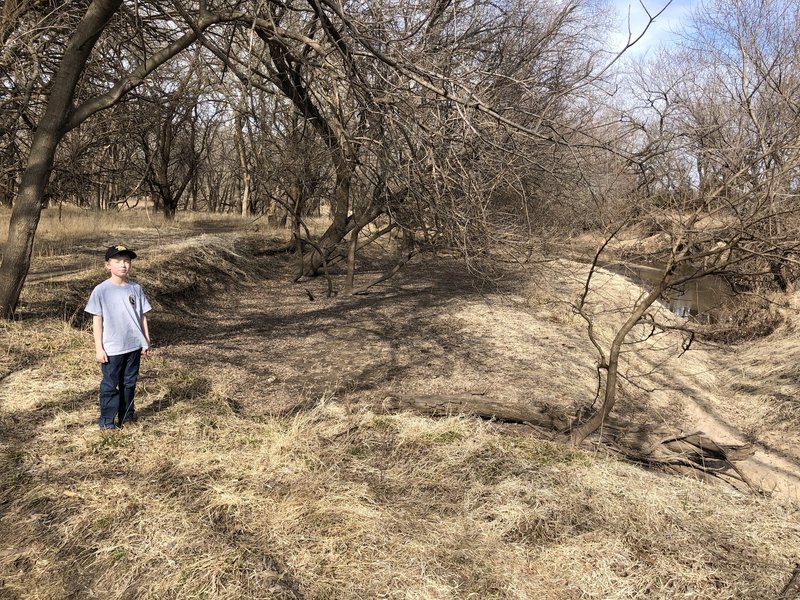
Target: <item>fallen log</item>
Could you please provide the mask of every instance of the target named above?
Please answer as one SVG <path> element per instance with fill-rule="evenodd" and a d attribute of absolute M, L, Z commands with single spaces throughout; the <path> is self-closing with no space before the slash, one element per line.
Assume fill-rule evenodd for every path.
<path fill-rule="evenodd" d="M 526 424 L 559 432 L 569 426 L 568 420 L 562 416 L 545 408 L 497 400 L 485 395 L 475 394 L 464 395 L 394 395 L 385 397 L 380 408 L 388 412 L 409 411 L 430 416 L 451 416 L 456 414 L 471 415 L 500 422 Z"/>
<path fill-rule="evenodd" d="M 694 457 L 698 460 L 705 459 L 712 459 L 736 461 L 746 459 L 753 455 L 755 451 L 751 444 L 741 445 L 719 444 L 706 436 L 702 432 L 698 432 L 662 442 L 666 447 L 677 453 L 683 453 Z"/>
<path fill-rule="evenodd" d="M 585 445 L 600 445 L 633 462 L 683 473 L 688 471 L 701 472 L 705 479 L 713 477 L 728 481 L 739 481 L 754 489 L 753 485 L 734 463 L 749 458 L 755 452 L 751 445 L 720 444 L 702 432 L 685 433 L 676 428 L 636 424 L 610 416 L 599 430 L 584 441 Z M 524 424 L 569 440 L 570 429 L 582 421 L 578 418 L 567 415 L 555 408 L 503 401 L 481 394 L 467 394 L 457 395 L 438 394 L 434 395 L 388 395 L 377 408 L 385 412 L 408 411 L 435 417 L 458 415 L 471 415 L 497 422 Z"/>

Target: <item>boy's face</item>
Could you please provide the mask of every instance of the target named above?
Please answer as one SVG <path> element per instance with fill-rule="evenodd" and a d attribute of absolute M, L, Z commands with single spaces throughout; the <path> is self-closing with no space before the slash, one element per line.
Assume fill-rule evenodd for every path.
<path fill-rule="evenodd" d="M 131 258 L 125 255 L 118 255 L 110 258 L 105 262 L 106 267 L 111 273 L 113 275 L 123 279 L 126 278 L 131 266 Z"/>

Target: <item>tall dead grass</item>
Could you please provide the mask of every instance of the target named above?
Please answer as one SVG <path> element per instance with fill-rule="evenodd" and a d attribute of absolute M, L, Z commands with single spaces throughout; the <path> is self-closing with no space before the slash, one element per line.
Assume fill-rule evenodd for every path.
<path fill-rule="evenodd" d="M 509 435 L 491 423 L 468 417 L 430 419 L 411 414 L 385 415 L 367 407 L 347 404 L 333 390 L 307 399 L 309 408 L 292 414 L 242 412 L 222 382 L 158 349 L 144 367 L 137 400 L 142 426 L 103 438 L 95 428 L 97 373 L 89 331 L 68 327 L 58 317 L 0 324 L 3 375 L 0 386 L 0 598 L 100 598 L 527 599 L 775 599 L 800 556 L 800 512 L 795 504 L 641 470 L 604 456 L 571 449 L 526 435 Z M 214 236 L 172 246 L 140 268 L 140 280 L 158 292 L 167 311 L 184 295 L 217 293 L 224 283 L 231 294 L 249 256 L 227 238 Z M 198 279 L 177 281 L 165 275 L 185 272 Z M 181 269 L 188 254 L 194 258 L 191 268 Z M 203 280 L 219 282 L 201 289 Z"/>
<path fill-rule="evenodd" d="M 119 240 L 128 243 L 130 238 L 140 236 L 149 238 L 163 235 L 168 243 L 174 242 L 176 231 L 189 231 L 196 232 L 198 228 L 210 228 L 222 230 L 244 229 L 258 224 L 263 230 L 267 225 L 261 220 L 243 218 L 239 215 L 215 214 L 188 212 L 178 212 L 174 220 L 167 221 L 162 214 L 149 208 L 137 208 L 101 211 L 81 209 L 71 205 L 44 209 L 41 214 L 34 245 L 33 255 L 35 259 L 70 255 L 87 243 L 109 244 Z M 6 243 L 11 210 L 3 207 L 0 211 L 0 247 Z"/>
<path fill-rule="evenodd" d="M 788 458 L 800 463 L 800 449 L 797 445 L 795 436 L 800 425 L 800 347 L 797 343 L 797 337 L 800 330 L 800 293 L 796 293 L 779 304 L 774 302 L 769 309 L 772 320 L 769 334 L 761 337 L 750 337 L 736 346 L 736 358 L 727 368 L 732 390 L 741 399 L 740 406 L 741 419 L 750 437 L 782 452 Z M 756 317 L 756 324 L 762 320 Z"/>

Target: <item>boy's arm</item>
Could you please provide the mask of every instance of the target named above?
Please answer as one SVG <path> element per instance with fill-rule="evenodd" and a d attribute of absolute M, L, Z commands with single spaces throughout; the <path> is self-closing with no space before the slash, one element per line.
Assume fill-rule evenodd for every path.
<path fill-rule="evenodd" d="M 148 354 L 150 343 L 149 329 L 147 320 L 146 315 L 142 315 L 142 329 L 145 339 L 147 343 L 148 347 L 143 350 L 143 354 L 146 355 Z"/>
<path fill-rule="evenodd" d="M 102 316 L 98 315 L 93 315 L 92 324 L 94 341 L 97 361 L 101 363 L 107 363 L 108 359 L 103 346 L 103 325 Z"/>

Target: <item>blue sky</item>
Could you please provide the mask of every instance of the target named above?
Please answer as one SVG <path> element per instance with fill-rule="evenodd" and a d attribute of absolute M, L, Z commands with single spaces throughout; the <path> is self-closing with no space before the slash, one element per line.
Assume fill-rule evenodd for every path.
<path fill-rule="evenodd" d="M 700 0 L 674 0 L 655 21 L 639 43 L 630 51 L 632 55 L 642 55 L 663 44 L 675 43 L 674 31 L 687 21 L 693 9 L 701 4 Z M 617 10 L 617 34 L 612 37 L 612 41 L 615 45 L 615 50 L 621 49 L 627 38 L 628 26 L 627 22 L 629 10 L 631 29 L 634 38 L 641 32 L 647 22 L 647 16 L 639 0 L 610 0 L 612 5 Z M 650 12 L 654 15 L 665 6 L 667 0 L 641 0 Z"/>

